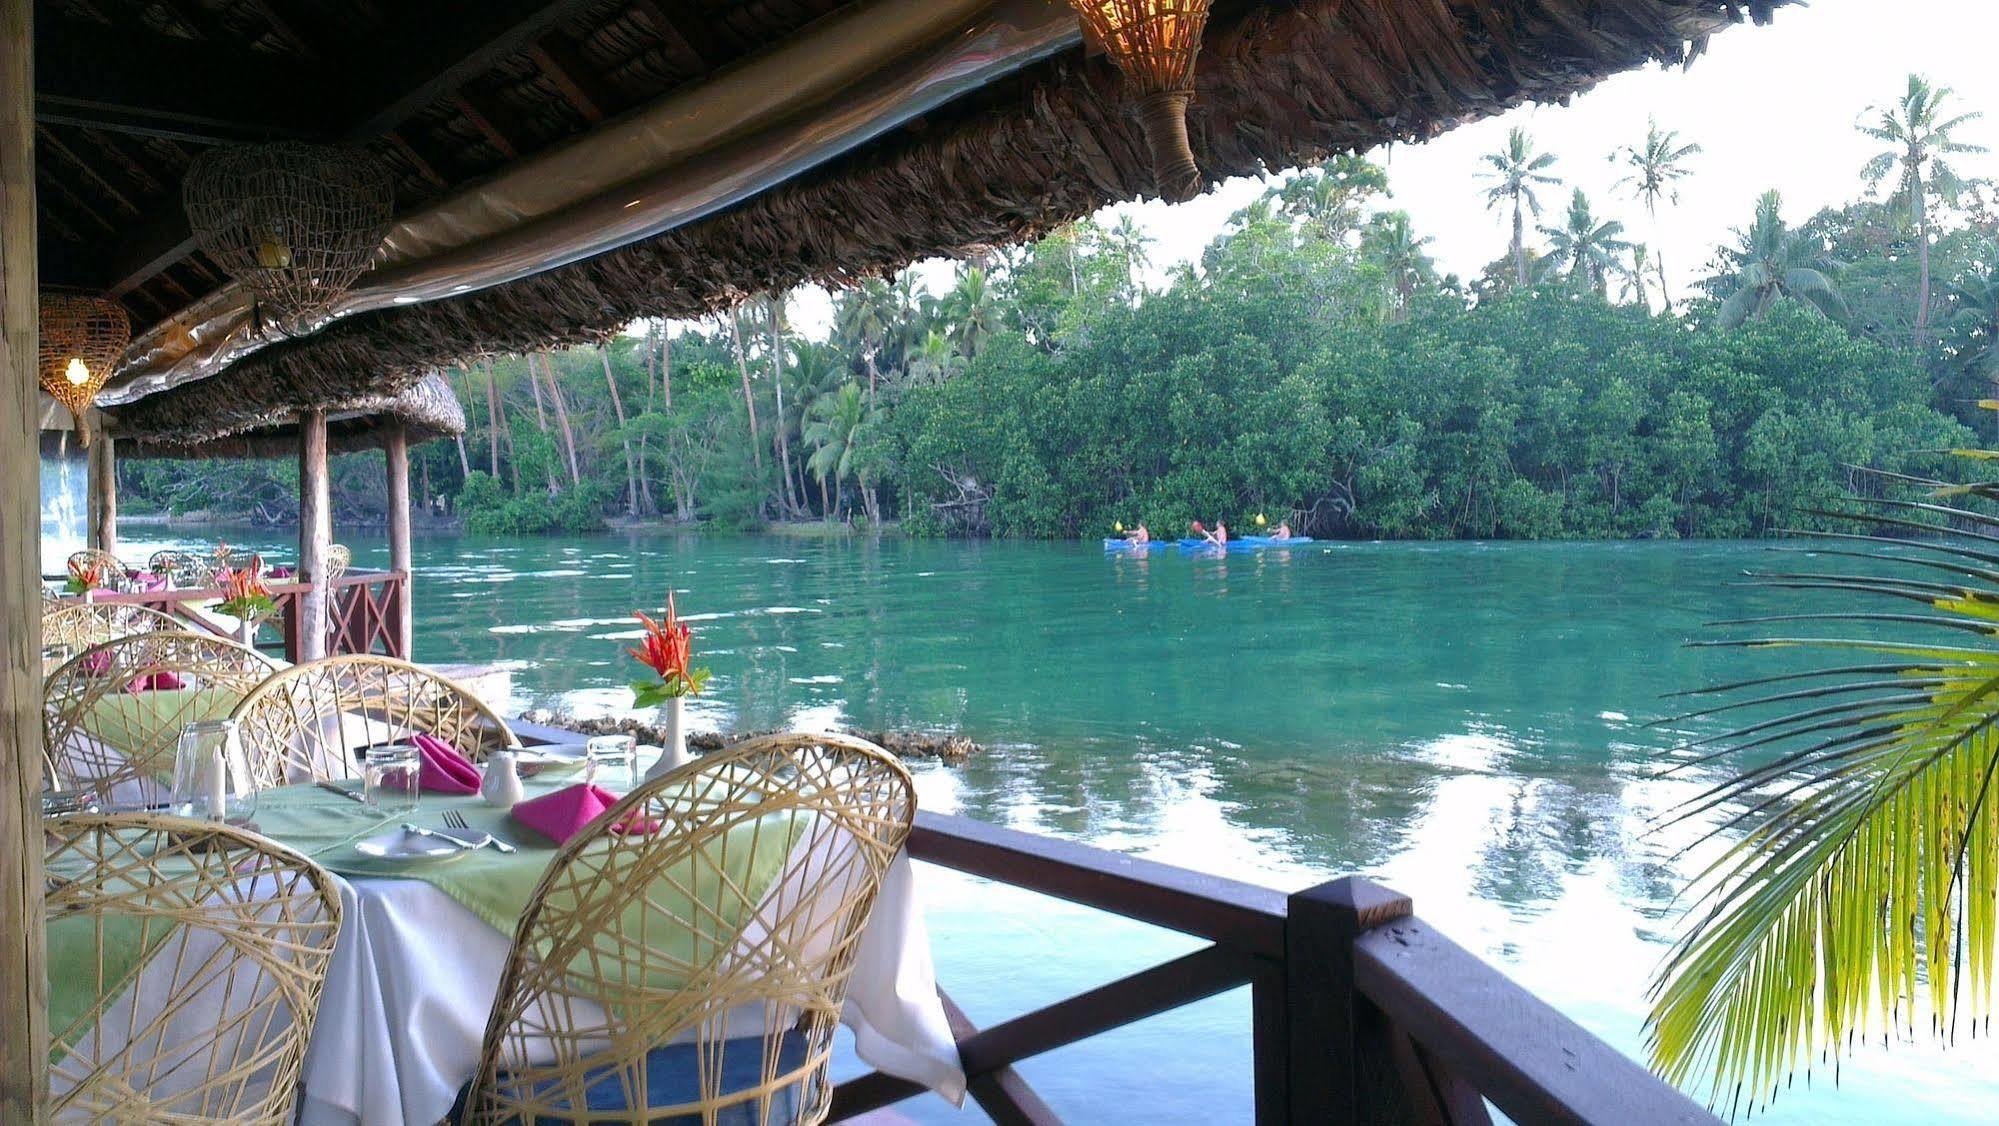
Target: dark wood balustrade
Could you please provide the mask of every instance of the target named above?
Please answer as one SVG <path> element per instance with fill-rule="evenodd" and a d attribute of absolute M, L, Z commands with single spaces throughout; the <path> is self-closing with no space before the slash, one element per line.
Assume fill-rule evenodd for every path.
<path fill-rule="evenodd" d="M 1409 897 L 1353 876 L 1291 894 L 957 817 L 920 813 L 909 847 L 914 858 L 1205 939 L 1210 946 L 986 1029 L 978 1029 L 945 997 L 974 1101 L 1002 1126 L 1041 1126 L 1062 1121 L 1013 1068 L 1025 1059 L 1246 984 L 1251 988 L 1256 1123 L 1391 1123 L 1490 1124 L 1489 1104 L 1522 1123 L 1717 1123 L 1715 1116 L 1415 917 Z M 836 1089 L 831 1120 L 849 1119 L 920 1093 L 915 1084 L 876 1072 L 850 1080 Z"/>
<path fill-rule="evenodd" d="M 351 571 L 328 582 L 331 624 L 328 633 L 328 655 L 371 653 L 406 659 L 398 627 L 403 601 L 409 597 L 409 576 L 401 572 Z M 147 592 L 97 592 L 93 597 L 96 602 L 141 605 L 184 617 L 195 627 L 233 639 L 235 635 L 203 614 L 192 612 L 198 604 L 215 602 L 224 596 L 220 589 L 178 589 Z M 311 582 L 273 581 L 266 583 L 278 608 L 277 623 L 285 659 L 294 662 L 301 660 L 300 615 L 306 593 L 313 589 Z"/>

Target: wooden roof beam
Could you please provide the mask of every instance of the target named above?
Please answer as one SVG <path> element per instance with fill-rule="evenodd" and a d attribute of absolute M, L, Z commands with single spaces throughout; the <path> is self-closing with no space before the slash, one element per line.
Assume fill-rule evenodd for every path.
<path fill-rule="evenodd" d="M 44 124 L 65 124 L 212 144 L 276 138 L 323 138 L 335 132 L 337 120 L 330 111 L 341 104 L 336 90 L 315 71 L 278 55 L 54 17 L 39 21 L 36 31 L 36 118 Z"/>
<path fill-rule="evenodd" d="M 691 76 L 705 74 L 717 65 L 719 60 L 694 44 L 692 24 L 685 24 L 683 17 L 678 17 L 659 0 L 634 0 L 633 7 L 644 15 L 662 44 L 668 57 Z"/>
<path fill-rule="evenodd" d="M 501 62 L 530 48 L 556 25 L 589 7 L 596 0 L 436 0 L 383 34 L 371 37 L 368 64 L 356 68 L 348 78 L 355 90 L 392 93 L 356 116 L 347 133 L 350 137 L 370 138 L 388 131 Z M 411 75 L 423 76 L 412 85 Z"/>

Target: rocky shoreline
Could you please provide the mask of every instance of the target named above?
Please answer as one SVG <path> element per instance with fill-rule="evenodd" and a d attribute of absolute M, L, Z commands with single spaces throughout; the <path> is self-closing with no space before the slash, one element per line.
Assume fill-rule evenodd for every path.
<path fill-rule="evenodd" d="M 871 742 L 907 761 L 936 760 L 955 766 L 985 752 L 984 746 L 958 734 L 914 731 L 867 731 L 855 728 L 843 728 L 841 733 Z M 590 735 L 611 734 L 631 735 L 645 745 L 661 745 L 666 741 L 664 728 L 627 718 L 580 719 L 547 710 L 532 710 L 522 716 L 529 722 Z M 690 750 L 702 753 L 720 750 L 749 738 L 774 733 L 770 730 L 726 733 L 708 732 L 688 735 L 686 741 Z"/>

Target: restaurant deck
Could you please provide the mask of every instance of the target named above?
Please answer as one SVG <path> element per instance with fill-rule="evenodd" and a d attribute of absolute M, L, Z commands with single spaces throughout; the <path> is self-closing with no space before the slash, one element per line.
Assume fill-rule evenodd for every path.
<path fill-rule="evenodd" d="M 0 566 L 7 647 L 0 665 L 0 1016 L 0 1122 L 43 1121 L 48 1071 L 37 567 L 36 431 L 52 416 L 36 345 L 43 293 L 103 297 L 131 320 L 132 341 L 73 425 L 92 434 L 93 541 L 116 548 L 115 456 L 298 455 L 301 581 L 279 585 L 286 657 L 301 662 L 339 653 L 411 653 L 407 450 L 426 425 L 386 405 L 437 369 L 478 355 L 600 341 L 637 317 L 699 317 L 754 293 L 813 281 L 844 285 L 932 254 L 966 255 L 1040 235 L 1109 203 L 1166 189 L 1114 64 L 1085 51 L 1073 9 L 1047 0 L 889 0 L 723 3 L 710 0 L 460 0 L 420 11 L 350 0 L 0 0 L 0 310 L 9 378 L 0 381 Z M 1408 897 L 1355 877 L 1288 894 L 957 818 L 921 813 L 907 848 L 915 859 L 1177 931 L 1208 943 L 1189 955 L 980 1030 L 953 1012 L 972 1097 L 1002 1124 L 1058 1121 L 1014 1066 L 1063 1045 L 1247 984 L 1258 1122 L 1483 1122 L 1489 1104 L 1521 1122 L 1709 1122 L 1705 1111 L 1423 923 Z M 1438 132 L 1525 102 L 1563 99 L 1620 69 L 1685 61 L 1731 22 L 1768 18 L 1779 0 L 1506 0 L 1428 4 L 1219 0 L 1191 80 L 1190 146 L 1202 185 Z M 268 139 L 349 142 L 385 168 L 397 209 L 375 269 L 309 315 L 279 324 L 194 236 L 181 182 L 203 153 Z M 342 444 L 385 451 L 391 492 L 391 568 L 318 583 L 332 540 L 327 461 Z M 909 1083 L 872 1074 L 840 1086 L 833 1117 L 850 1118 L 911 1095 Z M 256 247 L 261 269 L 289 269 L 291 249 Z M 111 595 L 161 605 L 214 594 Z"/>

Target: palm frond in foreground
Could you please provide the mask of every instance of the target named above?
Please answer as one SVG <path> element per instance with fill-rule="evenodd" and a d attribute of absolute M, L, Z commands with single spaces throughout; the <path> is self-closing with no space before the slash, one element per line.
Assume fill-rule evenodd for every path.
<path fill-rule="evenodd" d="M 1760 637 L 1707 644 L 1751 648 L 1802 648 L 1825 655 L 1825 666 L 1703 690 L 1713 705 L 1684 719 L 1724 715 L 1740 720 L 1735 731 L 1695 743 L 1695 764 L 1750 750 L 1769 761 L 1702 792 L 1674 814 L 1714 826 L 1705 841 L 1723 847 L 1694 883 L 1685 935 L 1668 957 L 1655 984 L 1647 1033 L 1654 1065 L 1669 1081 L 1707 1091 L 1711 1103 L 1735 1113 L 1765 1105 L 1801 1069 L 1831 1063 L 1862 1045 L 1924 1031 L 1949 1040 L 1989 1012 L 1999 874 L 1999 819 L 1995 819 L 1995 769 L 1999 763 L 1999 520 L 1967 506 L 1999 498 L 1999 482 L 1959 486 L 1914 481 L 1925 489 L 1909 499 L 1871 502 L 1861 514 L 1874 534 L 1831 534 L 1810 563 L 1751 576 L 1760 585 L 1801 592 L 1822 608 L 1752 622 Z"/>

